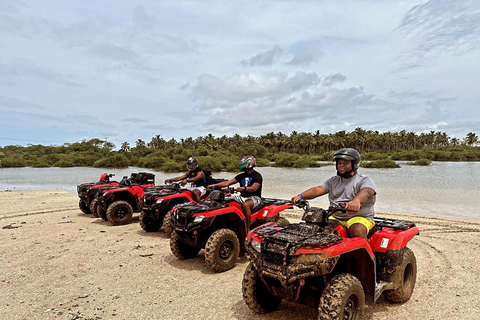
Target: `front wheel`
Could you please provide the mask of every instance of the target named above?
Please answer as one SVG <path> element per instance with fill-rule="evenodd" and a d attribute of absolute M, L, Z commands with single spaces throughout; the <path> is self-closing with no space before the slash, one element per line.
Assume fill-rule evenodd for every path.
<path fill-rule="evenodd" d="M 257 313 L 266 313 L 274 311 L 278 309 L 281 299 L 276 297 L 268 290 L 266 286 L 261 279 L 257 271 L 254 267 L 253 263 L 250 262 L 245 271 L 242 283 L 243 298 L 248 307 L 253 311 Z"/>
<path fill-rule="evenodd" d="M 144 230 L 147 232 L 155 232 L 160 230 L 161 226 L 159 222 L 142 212 L 139 219 L 140 220 L 140 224 L 143 230 Z"/>
<path fill-rule="evenodd" d="M 344 319 L 353 320 L 363 319 L 363 313 L 365 306 L 365 296 L 362 285 L 357 278 L 350 274 L 345 273 L 334 276 L 324 289 L 320 298 L 318 310 L 318 320 Z"/>
<path fill-rule="evenodd" d="M 89 207 L 85 201 L 81 199 L 79 199 L 79 207 L 82 212 L 86 214 L 90 214 L 91 212 Z"/>
<path fill-rule="evenodd" d="M 93 199 L 90 204 L 90 210 L 94 217 L 99 217 L 98 213 L 99 207 L 98 203 L 98 199 Z"/>
<path fill-rule="evenodd" d="M 413 292 L 414 287 L 416 282 L 416 271 L 417 273 L 416 259 L 414 253 L 407 246 L 403 254 L 402 262 L 400 265 L 396 266 L 392 273 L 385 279 L 389 282 L 393 282 L 394 286 L 397 289 L 392 290 L 384 291 L 384 295 L 386 299 L 392 302 L 399 303 L 403 303 L 409 300 Z"/>
<path fill-rule="evenodd" d="M 198 253 L 200 250 L 200 248 L 194 247 L 189 246 L 182 242 L 180 238 L 178 236 L 176 232 L 171 233 L 170 243 L 170 247 L 172 252 L 175 256 L 181 260 L 189 259 L 195 257 Z"/>
<path fill-rule="evenodd" d="M 217 272 L 222 272 L 231 269 L 236 263 L 240 250 L 240 244 L 237 235 L 231 229 L 218 229 L 208 239 L 205 248 L 205 260 L 208 266 L 213 270 Z"/>
<path fill-rule="evenodd" d="M 120 200 L 115 202 L 108 206 L 106 214 L 108 221 L 114 225 L 123 225 L 128 223 L 131 221 L 133 214 L 133 208 L 128 202 Z"/>
<path fill-rule="evenodd" d="M 173 230 L 172 221 L 172 212 L 171 210 L 167 212 L 163 220 L 163 224 L 162 228 L 164 232 L 167 237 L 171 237 Z"/>

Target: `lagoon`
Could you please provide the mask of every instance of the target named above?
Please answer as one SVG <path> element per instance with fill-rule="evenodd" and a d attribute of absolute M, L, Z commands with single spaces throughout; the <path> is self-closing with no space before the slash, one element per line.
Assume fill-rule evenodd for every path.
<path fill-rule="evenodd" d="M 480 208 L 474 204 L 480 195 L 480 162 L 434 162 L 429 166 L 415 166 L 409 165 L 405 162 L 399 161 L 401 168 L 389 169 L 359 168 L 359 171 L 371 177 L 375 182 L 377 189 L 377 201 L 375 207 L 377 212 L 406 213 L 457 218 L 480 219 Z M 122 169 L 111 169 L 84 167 L 62 168 L 0 168 L 0 189 L 7 190 L 42 190 L 59 189 L 76 192 L 76 186 L 81 183 L 97 181 L 100 175 L 105 172 L 115 174 L 114 180 L 119 180 L 125 175 L 129 176 L 133 172 L 151 172 L 155 174 L 156 184 L 162 184 L 165 179 L 179 175 L 179 173 L 165 173 L 149 169 L 133 167 Z M 317 168 L 298 169 L 267 167 L 256 168 L 264 177 L 263 196 L 288 199 L 312 186 L 318 185 L 326 179 L 335 174 L 335 167 L 328 161 L 328 165 Z M 311 205 L 324 207 L 328 206 L 327 196 L 310 201 Z M 216 178 L 232 179 L 236 173 L 220 172 L 212 174 Z"/>

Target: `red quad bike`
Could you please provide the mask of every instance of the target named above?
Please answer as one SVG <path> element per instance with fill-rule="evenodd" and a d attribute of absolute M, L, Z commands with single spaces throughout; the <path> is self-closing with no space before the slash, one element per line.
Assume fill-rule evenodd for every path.
<path fill-rule="evenodd" d="M 140 216 L 140 224 L 143 229 L 148 232 L 154 232 L 160 230 L 163 226 L 163 230 L 168 237 L 170 237 L 172 232 L 171 217 L 171 211 L 174 206 L 182 203 L 195 202 L 192 195 L 192 191 L 182 187 L 179 182 L 173 182 L 162 186 L 156 187 L 156 190 L 145 192 L 142 200 L 143 206 L 143 210 Z M 211 172 L 204 170 L 208 184 L 213 184 L 225 181 L 225 179 L 215 179 L 211 176 Z M 209 195 L 209 189 L 201 199 L 203 200 Z"/>
<path fill-rule="evenodd" d="M 91 205 L 94 200 L 98 189 L 113 186 L 115 186 L 119 183 L 116 181 L 110 181 L 110 178 L 114 176 L 114 174 L 109 174 L 103 173 L 100 177 L 99 181 L 77 185 L 77 191 L 79 198 L 79 207 L 82 212 L 86 214 L 93 213 L 96 217 L 96 210 L 91 210 L 92 207 Z"/>
<path fill-rule="evenodd" d="M 172 225 L 174 229 L 170 241 L 170 247 L 173 254 L 180 259 L 186 259 L 195 257 L 201 249 L 205 249 L 205 262 L 214 271 L 221 272 L 231 269 L 235 265 L 246 236 L 247 222 L 241 205 L 236 202 L 233 197 L 225 197 L 225 194 L 230 194 L 235 192 L 233 188 L 223 188 L 225 189 L 212 191 L 206 200 L 199 203 L 186 203 L 175 206 L 172 211 Z M 280 225 L 287 225 L 288 221 L 279 215 L 280 211 L 294 207 L 289 201 L 285 200 L 269 198 L 262 198 L 262 204 L 251 214 L 251 227 L 257 226 L 266 222 L 276 222 Z"/>
<path fill-rule="evenodd" d="M 245 271 L 242 284 L 243 298 L 248 307 L 258 313 L 266 313 L 277 309 L 282 299 L 318 307 L 318 319 L 362 319 L 365 303 L 365 293 L 372 295 L 374 303 L 382 293 L 389 302 L 402 303 L 409 299 L 414 289 L 417 267 L 414 253 L 406 246 L 410 239 L 419 234 L 418 228 L 411 222 L 381 218 L 374 218 L 376 225 L 369 234 L 369 241 L 359 237 L 349 238 L 346 229 L 334 220 L 328 220 L 329 216 L 338 210 L 345 211 L 345 204 L 339 207 L 331 207 L 327 210 L 319 208 L 309 208 L 307 202 L 300 204 L 305 210 L 301 223 L 280 226 L 270 222 L 251 231 L 247 236 L 246 247 L 250 262 Z"/>
<path fill-rule="evenodd" d="M 100 190 L 97 196 L 98 205 L 97 212 L 104 220 L 107 220 L 114 225 L 121 225 L 129 223 L 131 220 L 134 212 L 142 212 L 142 204 L 141 200 L 145 190 L 149 190 L 150 188 L 154 188 L 154 179 L 155 175 L 151 173 L 140 172 L 138 173 L 132 173 L 130 178 L 124 176 L 117 186 L 106 189 Z"/>
<path fill-rule="evenodd" d="M 181 203 L 194 202 L 191 191 L 182 187 L 177 181 L 172 183 L 159 187 L 155 190 L 152 190 L 144 193 L 142 200 L 143 206 L 143 210 L 140 216 L 140 224 L 143 230 L 150 232 L 159 231 L 161 227 L 169 238 L 172 232 L 171 221 L 171 211 L 174 206 Z"/>

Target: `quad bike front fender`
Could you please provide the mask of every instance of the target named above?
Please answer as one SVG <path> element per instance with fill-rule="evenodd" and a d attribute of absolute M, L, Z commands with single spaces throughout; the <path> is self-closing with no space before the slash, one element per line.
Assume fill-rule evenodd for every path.
<path fill-rule="evenodd" d="M 161 198 L 165 200 L 170 200 L 175 199 L 186 198 L 182 201 L 179 201 L 179 203 L 186 202 L 194 202 L 192 195 L 190 191 L 186 192 L 187 191 L 182 191 L 184 192 L 180 193 L 169 195 L 159 197 L 159 199 Z"/>
<path fill-rule="evenodd" d="M 373 261 L 375 259 L 374 255 L 371 247 L 365 239 L 358 237 L 352 238 L 345 238 L 340 242 L 332 244 L 328 246 L 324 246 L 320 247 L 316 246 L 306 246 L 299 249 L 295 252 L 296 255 L 305 254 L 315 254 L 323 256 L 326 258 L 331 257 L 335 257 L 355 250 L 364 249 L 368 254 Z"/>
<path fill-rule="evenodd" d="M 259 219 L 263 219 L 276 216 L 282 211 L 286 210 L 287 209 L 293 208 L 293 205 L 289 203 L 285 204 L 279 205 L 272 205 L 265 207 L 261 209 L 257 212 L 253 214 L 252 215 L 252 220 L 255 218 Z"/>

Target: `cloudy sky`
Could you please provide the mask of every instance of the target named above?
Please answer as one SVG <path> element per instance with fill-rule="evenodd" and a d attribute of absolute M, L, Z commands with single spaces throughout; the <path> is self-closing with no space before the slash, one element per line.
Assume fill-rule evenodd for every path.
<path fill-rule="evenodd" d="M 480 135 L 480 2 L 474 0 L 402 1 L 351 0 L 313 1 L 206 1 L 150 0 L 108 1 L 0 0 L 0 146 L 35 144 L 54 145 L 94 138 L 107 139 L 118 147 L 126 140 L 133 146 L 138 138 L 148 142 L 157 134 L 165 139 L 203 136 L 210 133 L 216 136 L 239 134 L 256 136 L 270 132 L 311 132 L 332 133 L 340 130 L 353 131 L 356 127 L 383 132 L 404 130 L 417 132 L 442 131 L 453 137 L 464 138 L 469 131 Z"/>

